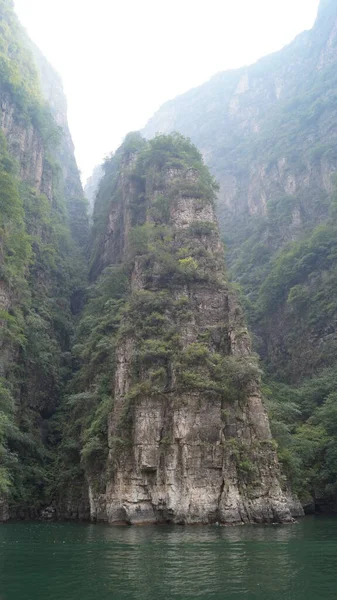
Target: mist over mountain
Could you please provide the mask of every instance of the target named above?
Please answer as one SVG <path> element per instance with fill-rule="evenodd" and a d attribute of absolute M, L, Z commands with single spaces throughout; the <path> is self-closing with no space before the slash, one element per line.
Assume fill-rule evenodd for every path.
<path fill-rule="evenodd" d="M 240 285 L 256 348 L 263 360 L 263 367 L 268 376 L 275 424 L 274 431 L 280 444 L 282 459 L 287 469 L 297 474 L 298 481 L 308 478 L 302 493 L 310 499 L 333 495 L 336 469 L 333 454 L 335 446 L 334 429 L 325 420 L 332 410 L 335 391 L 337 305 L 334 300 L 337 281 L 336 260 L 336 214 L 337 124 L 336 81 L 337 42 L 337 4 L 331 0 L 324 0 L 320 4 L 316 22 L 312 30 L 304 32 L 280 52 L 264 58 L 247 68 L 217 74 L 209 82 L 165 104 L 147 124 L 143 134 L 150 138 L 157 132 L 178 131 L 190 137 L 200 150 L 220 185 L 217 207 L 221 230 L 226 246 L 226 254 L 233 280 Z M 311 444 L 311 454 L 306 456 L 304 444 Z"/>
<path fill-rule="evenodd" d="M 289 46 L 251 66 L 217 74 L 210 81 L 165 104 L 152 118 L 142 133 L 130 133 L 119 149 L 96 168 L 83 193 L 67 119 L 67 103 L 59 76 L 22 29 L 10 0 L 0 0 L 0 459 L 0 520 L 27 518 L 87 520 L 114 523 L 243 523 L 290 522 L 306 510 L 335 510 L 337 470 L 337 91 L 337 4 L 331 0 L 322 0 L 313 30 L 302 33 Z"/>

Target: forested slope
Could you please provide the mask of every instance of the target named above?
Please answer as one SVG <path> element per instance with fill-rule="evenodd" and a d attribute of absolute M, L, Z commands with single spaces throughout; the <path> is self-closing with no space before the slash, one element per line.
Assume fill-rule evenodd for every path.
<path fill-rule="evenodd" d="M 145 127 L 145 134 L 150 137 L 156 132 L 181 131 L 196 143 L 221 186 L 217 207 L 233 280 L 239 284 L 254 336 L 255 347 L 262 357 L 271 396 L 271 409 L 281 458 L 304 502 L 315 501 L 317 506 L 332 505 L 336 494 L 336 454 L 337 430 L 334 424 L 336 385 L 337 310 L 336 247 L 337 99 L 336 93 L 337 41 L 337 4 L 332 0 L 321 0 L 317 20 L 312 30 L 303 33 L 289 46 L 249 67 L 216 75 L 207 83 L 164 105 Z"/>
<path fill-rule="evenodd" d="M 78 304 L 85 277 L 85 265 L 82 251 L 87 237 L 86 207 L 76 165 L 69 142 L 69 133 L 55 119 L 55 108 L 46 103 L 41 90 L 40 79 L 27 38 L 16 18 L 11 0 L 0 0 L 0 95 L 1 117 L 0 154 L 0 306 L 1 313 L 0 344 L 1 357 L 0 362 L 0 518 L 5 519 L 9 516 L 35 516 L 44 504 L 52 476 L 50 469 L 52 449 L 56 440 L 51 418 L 59 404 L 63 388 L 72 368 L 70 353 L 71 341 L 74 324 L 74 305 Z M 56 77 L 49 67 L 49 76 Z"/>
<path fill-rule="evenodd" d="M 69 389 L 69 396 L 60 415 L 63 434 L 56 471 L 59 480 L 56 503 L 61 513 L 69 518 L 88 516 L 93 520 L 134 523 L 164 522 L 185 523 L 207 523 L 288 522 L 302 511 L 280 471 L 266 413 L 261 400 L 259 371 L 239 304 L 226 279 L 223 251 L 214 211 L 215 183 L 196 148 L 181 135 L 159 136 L 147 143 L 137 134 L 130 134 L 117 152 L 106 161 L 95 204 L 91 247 L 89 300 L 85 307 L 77 330 L 74 352 L 77 367 Z"/>
<path fill-rule="evenodd" d="M 129 134 L 121 148 L 100 167 L 91 183 L 91 204 L 97 189 L 91 233 L 66 115 L 66 103 L 60 79 L 18 24 L 11 0 L 0 1 L 0 519 L 38 516 L 50 504 L 48 515 L 116 522 L 239 522 L 288 521 L 302 511 L 290 491 L 289 482 L 304 504 L 324 508 L 334 507 L 337 494 L 337 266 L 337 127 L 337 6 L 333 0 L 322 0 L 315 26 L 283 50 L 245 69 L 218 74 L 209 82 L 166 104 L 146 126 L 146 136 L 177 130 L 192 138 L 221 186 L 219 191 L 195 146 L 180 135 L 160 135 L 149 141 Z M 264 396 L 283 469 L 281 473 L 261 395 L 260 373 L 237 297 L 240 292 L 264 371 Z M 218 215 L 234 286 L 228 284 L 214 210 L 216 192 Z"/>

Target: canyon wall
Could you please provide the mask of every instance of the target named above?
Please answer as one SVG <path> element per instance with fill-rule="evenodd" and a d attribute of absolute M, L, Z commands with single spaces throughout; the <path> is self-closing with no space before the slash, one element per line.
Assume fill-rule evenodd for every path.
<path fill-rule="evenodd" d="M 95 300 L 84 312 L 82 337 L 78 340 L 79 354 L 84 361 L 77 376 L 79 387 L 73 390 L 74 414 L 80 416 L 80 402 L 93 402 L 95 391 L 108 383 L 106 400 L 107 428 L 93 431 L 91 425 L 102 408 L 102 390 L 98 396 L 91 419 L 84 410 L 80 440 L 87 440 L 81 451 L 89 492 L 91 520 L 134 523 L 159 522 L 192 523 L 290 522 L 293 514 L 303 514 L 299 503 L 288 496 L 287 486 L 280 470 L 266 412 L 261 399 L 260 374 L 240 307 L 227 282 L 223 256 L 214 209 L 215 186 L 196 149 L 180 136 L 160 136 L 147 144 L 137 136 L 129 136 L 117 154 L 107 162 L 95 206 L 96 225 L 91 274 L 95 286 L 102 290 L 103 284 L 116 292 L 104 300 L 96 291 L 93 296 L 102 302 L 102 315 Z M 105 370 L 94 374 L 92 362 L 102 348 L 111 356 L 105 359 Z M 84 335 L 89 322 L 102 334 L 92 345 Z M 120 287 L 123 275 L 127 279 L 123 294 Z M 104 211 L 105 221 L 97 221 Z"/>

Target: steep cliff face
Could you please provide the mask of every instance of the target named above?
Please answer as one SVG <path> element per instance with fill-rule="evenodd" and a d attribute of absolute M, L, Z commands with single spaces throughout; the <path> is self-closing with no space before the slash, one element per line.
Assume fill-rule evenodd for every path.
<path fill-rule="evenodd" d="M 66 201 L 69 218 L 72 237 L 82 249 L 87 249 L 89 234 L 88 209 L 88 205 L 84 198 L 80 175 L 76 162 L 74 150 L 74 146 L 70 132 L 67 117 L 67 102 L 61 78 L 49 63 L 37 47 L 27 38 L 27 46 L 31 49 L 38 72 L 41 89 L 44 98 L 53 116 L 55 122 L 61 131 L 59 143 L 55 148 L 55 157 L 62 170 L 62 174 L 64 194 Z"/>
<path fill-rule="evenodd" d="M 240 309 L 226 282 L 223 255 L 214 209 L 215 186 L 196 149 L 180 136 L 159 136 L 149 143 L 131 135 L 117 154 L 107 163 L 95 206 L 96 244 L 93 249 L 92 277 L 96 279 L 95 290 L 83 317 L 77 347 L 82 363 L 75 380 L 72 410 L 79 424 L 80 461 L 88 483 L 91 519 L 112 522 L 151 522 L 206 523 L 220 521 L 225 523 L 291 521 L 291 511 L 301 513 L 301 509 L 287 499 L 281 488 L 282 480 L 266 413 L 261 398 L 258 368 L 250 348 L 250 341 Z M 65 447 L 77 432 L 70 427 L 63 443 Z M 88 326 L 100 334 L 87 338 Z M 70 411 L 64 416 L 68 423 L 73 420 Z"/>
<path fill-rule="evenodd" d="M 43 98 L 36 69 L 26 36 L 17 20 L 10 0 L 0 1 L 0 200 L 0 346 L 1 350 L 0 371 L 0 520 L 16 516 L 35 516 L 45 501 L 53 441 L 50 419 L 59 403 L 61 391 L 70 369 L 69 352 L 73 326 L 72 311 L 72 299 L 84 285 L 79 272 L 85 273 L 81 251 L 84 243 L 83 234 L 76 236 L 79 221 L 87 228 L 86 210 L 68 130 L 64 131 L 65 117 L 57 123 Z"/>
<path fill-rule="evenodd" d="M 217 75 L 207 83 L 168 103 L 154 116 L 145 128 L 145 134 L 150 137 L 157 131 L 180 131 L 191 138 L 199 147 L 221 186 L 218 199 L 218 211 L 221 228 L 228 247 L 228 260 L 235 279 L 240 282 L 249 301 L 255 304 L 263 282 L 273 268 L 272 259 L 289 243 L 303 238 L 319 224 L 328 221 L 334 188 L 337 140 L 334 125 L 337 120 L 335 82 L 337 51 L 337 6 L 330 0 L 321 3 L 316 23 L 312 31 L 303 33 L 291 44 L 280 52 L 261 60 L 251 67 Z M 279 343 L 279 328 L 291 332 L 282 319 L 284 309 L 279 316 L 274 314 L 267 328 L 259 326 L 255 328 L 262 344 L 261 351 L 265 357 L 276 356 L 272 362 L 274 370 L 285 349 Z M 292 380 L 312 373 L 316 365 L 316 357 L 307 358 L 307 352 L 302 353 L 300 344 L 289 353 L 288 368 L 293 360 Z M 324 332 L 313 329 L 303 344 L 311 346 L 325 344 Z M 273 336 L 273 324 L 278 323 Z"/>
<path fill-rule="evenodd" d="M 337 430 L 332 424 L 337 388 L 335 378 L 337 339 L 337 305 L 335 301 L 337 286 L 336 255 L 336 121 L 337 6 L 335 0 L 322 0 L 315 25 L 311 31 L 303 33 L 288 47 L 250 67 L 217 75 L 207 83 L 164 105 L 144 129 L 149 138 L 156 132 L 177 130 L 191 137 L 220 183 L 217 210 L 227 249 L 227 258 L 233 279 L 241 285 L 256 347 L 262 358 L 271 388 L 266 388 L 266 395 L 272 392 L 271 411 L 274 433 L 279 441 L 279 455 L 304 502 L 311 500 L 318 505 L 335 503 L 337 463 L 333 452 L 337 442 Z"/>
<path fill-rule="evenodd" d="M 289 46 L 249 67 L 216 75 L 207 83 L 164 105 L 149 122 L 144 131 L 147 137 L 153 136 L 157 131 L 165 133 L 175 130 L 189 136 L 196 143 L 221 185 L 218 207 L 222 227 L 227 233 L 240 217 L 268 214 L 268 204 L 289 196 L 293 199 L 292 214 L 295 228 L 324 216 L 324 207 L 319 208 L 316 203 L 332 192 L 331 173 L 335 172 L 335 152 L 336 138 L 331 123 L 336 121 L 335 91 L 335 77 L 337 26 L 337 8 L 334 1 L 321 2 L 316 23 L 312 31 L 303 33 Z"/>
<path fill-rule="evenodd" d="M 87 180 L 86 184 L 84 188 L 85 197 L 87 198 L 89 206 L 89 212 L 92 216 L 94 209 L 95 199 L 97 194 L 100 182 L 103 176 L 103 170 L 101 165 L 97 165 L 94 169 L 91 176 Z"/>

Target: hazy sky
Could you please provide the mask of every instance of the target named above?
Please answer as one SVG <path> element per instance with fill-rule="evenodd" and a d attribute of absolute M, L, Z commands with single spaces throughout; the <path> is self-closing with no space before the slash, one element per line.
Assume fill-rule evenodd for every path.
<path fill-rule="evenodd" d="M 277 50 L 289 42 L 300 32 L 311 27 L 316 16 L 319 0 L 89 0 L 14 0 L 19 18 L 35 42 L 62 76 L 69 106 L 69 122 L 76 148 L 76 156 L 84 179 L 89 176 L 93 168 L 109 152 L 116 149 L 128 131 L 141 129 L 163 102 L 204 82 L 217 72 L 251 63 L 264 55 Z"/>

